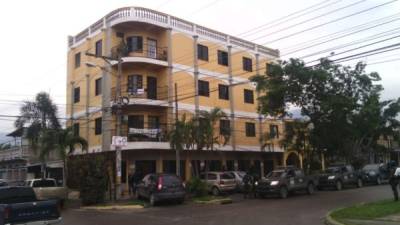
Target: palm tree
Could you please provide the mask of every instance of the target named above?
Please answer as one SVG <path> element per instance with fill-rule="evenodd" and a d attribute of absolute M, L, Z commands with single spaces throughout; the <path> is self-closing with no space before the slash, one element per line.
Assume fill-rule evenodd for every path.
<path fill-rule="evenodd" d="M 48 94 L 44 92 L 41 92 L 36 95 L 35 101 L 26 101 L 20 109 L 20 116 L 15 122 L 15 126 L 18 128 L 22 128 L 26 127 L 27 132 L 26 136 L 29 141 L 31 149 L 37 154 L 38 152 L 39 159 L 42 163 L 42 167 L 41 171 L 43 177 L 45 174 L 45 165 L 50 153 L 55 147 L 57 142 L 55 141 L 54 136 L 61 127 L 57 117 L 57 113 L 58 111 L 57 106 L 53 103 Z"/>
<path fill-rule="evenodd" d="M 75 151 L 75 148 L 78 144 L 82 150 L 86 151 L 88 147 L 88 145 L 87 141 L 83 138 L 75 134 L 74 133 L 71 127 L 67 127 L 69 128 L 58 130 L 57 135 L 57 140 L 56 149 L 60 157 L 63 161 L 63 183 L 65 186 L 68 175 L 67 161 L 69 156 Z"/>

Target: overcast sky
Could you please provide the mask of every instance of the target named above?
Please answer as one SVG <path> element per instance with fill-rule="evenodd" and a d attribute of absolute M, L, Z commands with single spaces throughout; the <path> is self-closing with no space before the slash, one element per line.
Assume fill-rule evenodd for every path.
<path fill-rule="evenodd" d="M 0 20 L 1 26 L 0 45 L 1 49 L 0 60 L 1 65 L 0 88 L 0 115 L 18 115 L 18 110 L 22 100 L 32 100 L 38 91 L 46 91 L 50 93 L 55 102 L 59 104 L 60 116 L 65 116 L 66 88 L 66 70 L 67 36 L 76 34 L 84 29 L 114 9 L 127 6 L 140 6 L 154 9 L 233 35 L 237 35 L 297 11 L 319 3 L 324 0 L 206 0 L 199 1 L 185 0 L 68 0 L 47 1 L 41 0 L 31 1 L 5 0 L 0 2 Z M 328 6 L 321 9 L 313 8 L 312 12 L 302 11 L 305 15 L 293 20 L 285 21 L 278 25 L 271 24 L 260 29 L 241 35 L 243 38 L 278 49 L 284 54 L 316 38 L 324 36 L 365 23 L 393 15 L 394 21 L 374 28 L 332 41 L 288 55 L 281 58 L 300 57 L 336 46 L 359 40 L 380 33 L 400 28 L 400 16 L 393 14 L 400 13 L 400 1 L 395 1 L 391 3 L 357 15 L 344 19 L 339 18 L 391 1 L 387 0 L 326 0 L 320 6 Z M 382 78 L 382 83 L 385 89 L 383 98 L 396 98 L 400 96 L 400 82 L 398 71 L 400 71 L 400 60 L 368 66 L 366 70 L 379 72 Z M 394 38 L 399 32 L 392 35 L 340 49 L 335 51 L 337 53 L 373 42 L 393 37 L 393 38 L 380 44 L 339 55 L 342 57 L 376 48 L 398 43 L 400 38 Z M 371 63 L 396 59 L 400 58 L 400 49 L 359 59 Z M 12 122 L 0 117 L 0 132 L 13 130 Z M 309 62 L 328 53 L 303 59 Z M 286 36 L 291 36 L 279 41 L 273 41 Z M 353 66 L 356 61 L 345 62 Z M 324 23 L 328 24 L 312 29 Z M 299 33 L 307 29 L 311 30 Z"/>

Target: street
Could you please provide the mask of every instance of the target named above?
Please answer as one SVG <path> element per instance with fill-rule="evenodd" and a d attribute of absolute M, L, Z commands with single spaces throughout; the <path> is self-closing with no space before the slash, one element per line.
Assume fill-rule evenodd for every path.
<path fill-rule="evenodd" d="M 373 201 L 384 199 L 391 198 L 391 191 L 389 185 L 383 185 L 379 186 L 371 186 L 358 189 L 346 189 L 340 192 L 327 190 L 328 191 L 320 191 L 311 196 L 304 194 L 291 195 L 288 199 L 279 199 L 275 198 L 243 200 L 241 195 L 233 195 L 234 203 L 226 205 L 200 205 L 191 203 L 187 203 L 183 205 L 164 205 L 152 208 L 130 210 L 108 211 L 94 211 L 74 209 L 68 210 L 63 213 L 63 222 L 60 224 L 89 225 L 126 225 L 131 224 L 150 225 L 186 225 L 190 224 L 225 225 L 259 225 L 263 224 L 278 225 L 319 225 L 323 224 L 323 219 L 327 212 L 335 208 L 347 206 L 357 203 Z"/>

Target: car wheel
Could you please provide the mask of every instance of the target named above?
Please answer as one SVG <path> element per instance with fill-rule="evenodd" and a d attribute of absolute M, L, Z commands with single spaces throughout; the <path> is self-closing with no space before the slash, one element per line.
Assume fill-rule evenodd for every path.
<path fill-rule="evenodd" d="M 151 194 L 149 199 L 150 203 L 151 206 L 155 206 L 156 204 L 156 200 L 154 194 Z"/>
<path fill-rule="evenodd" d="M 287 187 L 283 186 L 280 188 L 280 198 L 284 199 L 287 198 L 288 194 L 288 190 Z"/>
<path fill-rule="evenodd" d="M 213 187 L 212 189 L 212 193 L 214 196 L 218 196 L 220 193 L 219 189 L 217 187 Z"/>
<path fill-rule="evenodd" d="M 357 182 L 357 188 L 361 188 L 363 185 L 363 183 L 360 177 L 359 179 L 358 177 Z"/>
<path fill-rule="evenodd" d="M 314 185 L 311 183 L 309 183 L 307 187 L 307 193 L 310 195 L 314 193 L 315 189 L 314 190 Z"/>
<path fill-rule="evenodd" d="M 343 185 L 341 181 L 339 180 L 338 181 L 337 180 L 335 184 L 335 188 L 337 191 L 341 191 L 343 189 Z"/>
<path fill-rule="evenodd" d="M 376 180 L 376 184 L 379 185 L 383 184 L 382 183 L 381 177 L 378 176 Z"/>

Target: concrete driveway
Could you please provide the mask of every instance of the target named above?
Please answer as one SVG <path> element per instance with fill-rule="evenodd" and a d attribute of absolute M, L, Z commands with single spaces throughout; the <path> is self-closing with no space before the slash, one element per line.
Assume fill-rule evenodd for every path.
<path fill-rule="evenodd" d="M 286 199 L 269 198 L 265 199 L 249 199 L 243 200 L 240 195 L 233 196 L 234 200 L 234 204 L 224 205 L 200 205 L 191 203 L 187 203 L 183 205 L 163 205 L 158 207 L 150 208 L 129 210 L 107 211 L 69 210 L 62 214 L 63 220 L 62 224 L 87 225 L 129 225 L 133 224 L 144 225 L 235 225 L 259 225 L 263 224 L 274 225 L 319 225 L 323 224 L 323 219 L 327 212 L 335 208 L 340 207 L 348 206 L 356 203 L 374 201 L 384 199 L 391 198 L 391 191 L 388 185 L 372 186 L 359 189 L 347 189 L 340 192 L 332 191 L 320 191 L 310 196 L 306 194 L 297 194 Z"/>

